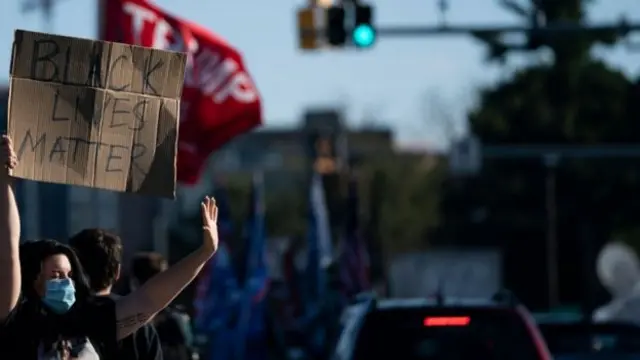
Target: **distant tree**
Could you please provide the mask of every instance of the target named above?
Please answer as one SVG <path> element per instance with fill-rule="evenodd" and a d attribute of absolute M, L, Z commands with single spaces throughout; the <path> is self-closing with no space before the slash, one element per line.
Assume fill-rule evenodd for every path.
<path fill-rule="evenodd" d="M 379 238 L 385 256 L 424 249 L 428 248 L 430 231 L 438 225 L 439 220 L 438 209 L 440 188 L 442 183 L 444 172 L 444 167 L 438 156 L 424 155 L 396 155 L 369 165 L 363 169 L 363 175 L 367 180 L 363 184 L 361 197 L 378 202 L 377 204 L 368 203 L 369 211 L 369 216 L 373 216 L 372 212 L 379 211 L 375 214 L 378 224 L 372 224 L 375 228 L 374 232 Z M 371 192 L 375 192 L 379 196 L 370 196 Z"/>
<path fill-rule="evenodd" d="M 539 46 L 551 49 L 555 60 L 551 65 L 539 65 L 516 72 L 513 78 L 481 90 L 478 105 L 469 115 L 471 130 L 487 144 L 637 144 L 640 139 L 640 124 L 638 120 L 638 87 L 619 71 L 590 57 L 590 49 L 597 42 L 612 43 L 616 34 L 593 33 L 534 38 Z M 547 229 L 545 199 L 545 178 L 548 174 L 542 159 L 512 161 L 486 161 L 481 175 L 468 180 L 448 179 L 441 209 L 443 220 L 438 239 L 439 243 L 484 246 L 497 246 L 505 251 L 505 281 L 530 307 L 546 306 L 545 237 Z M 637 159 L 578 160 L 561 158 L 556 171 L 560 273 L 560 298 L 566 302 L 579 302 L 585 295 L 585 270 L 593 267 L 582 255 L 587 246 L 583 243 L 585 231 L 596 241 L 596 247 L 613 236 L 638 233 L 639 225 L 637 219 L 640 206 L 629 197 L 640 191 L 640 168 Z M 578 0 L 539 1 L 540 10 L 548 22 L 581 22 L 586 11 L 586 3 Z"/>

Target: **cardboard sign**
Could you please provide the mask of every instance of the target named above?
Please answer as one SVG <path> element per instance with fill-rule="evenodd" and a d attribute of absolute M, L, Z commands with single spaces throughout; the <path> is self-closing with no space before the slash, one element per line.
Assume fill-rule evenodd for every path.
<path fill-rule="evenodd" d="M 8 134 L 12 138 L 19 163 L 12 176 L 38 181 L 77 185 L 120 191 L 175 198 L 177 137 L 179 120 L 179 106 L 186 62 L 185 54 L 129 45 L 17 30 L 15 34 L 11 70 L 8 118 Z"/>

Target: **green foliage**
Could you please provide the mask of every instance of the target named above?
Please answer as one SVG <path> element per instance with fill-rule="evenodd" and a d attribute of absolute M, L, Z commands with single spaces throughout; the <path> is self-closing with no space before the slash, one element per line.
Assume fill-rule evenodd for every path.
<path fill-rule="evenodd" d="M 485 143 L 498 144 L 529 143 L 603 143 L 632 142 L 640 139 L 640 133 L 629 130 L 638 129 L 638 125 L 628 117 L 630 96 L 633 86 L 623 74 L 598 61 L 592 61 L 576 70 L 577 86 L 574 103 L 568 104 L 576 109 L 572 117 L 564 117 L 558 110 L 560 101 L 552 90 L 558 85 L 554 70 L 551 66 L 542 66 L 524 69 L 515 73 L 513 78 L 480 91 L 480 105 L 469 114 L 472 131 L 481 137 Z"/>
<path fill-rule="evenodd" d="M 438 162 L 436 158 L 410 157 L 404 158 L 400 156 L 372 164 L 364 172 L 369 180 L 361 188 L 362 193 L 361 198 L 370 200 L 376 196 L 368 196 L 372 193 L 377 196 L 375 208 L 380 212 L 376 215 L 377 223 L 373 225 L 381 243 L 383 252 L 387 256 L 399 253 L 424 249 L 428 246 L 430 232 L 439 222 L 439 195 L 444 175 L 444 164 Z"/>

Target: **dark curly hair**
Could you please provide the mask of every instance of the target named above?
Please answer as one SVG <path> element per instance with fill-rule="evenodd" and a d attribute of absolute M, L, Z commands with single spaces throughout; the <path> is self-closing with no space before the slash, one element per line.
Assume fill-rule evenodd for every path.
<path fill-rule="evenodd" d="M 42 269 L 42 263 L 48 258 L 55 255 L 62 254 L 68 258 L 72 269 L 71 277 L 75 284 L 76 298 L 77 303 L 86 301 L 91 297 L 92 293 L 90 288 L 80 261 L 71 247 L 54 240 L 46 239 L 42 240 L 30 241 L 21 244 L 19 250 L 22 282 L 21 287 L 23 299 L 30 300 L 40 299 L 34 288 L 34 283 L 38 277 Z"/>
<path fill-rule="evenodd" d="M 113 286 L 117 279 L 121 265 L 123 249 L 122 243 L 120 237 L 103 229 L 85 229 L 73 236 L 69 241 L 70 246 L 74 249 L 78 257 L 86 272 L 90 284 L 93 291 L 97 292 Z"/>
<path fill-rule="evenodd" d="M 131 275 L 141 285 L 143 284 L 156 275 L 164 271 L 167 266 L 167 261 L 160 253 L 152 252 L 139 252 L 134 257 L 131 263 Z"/>

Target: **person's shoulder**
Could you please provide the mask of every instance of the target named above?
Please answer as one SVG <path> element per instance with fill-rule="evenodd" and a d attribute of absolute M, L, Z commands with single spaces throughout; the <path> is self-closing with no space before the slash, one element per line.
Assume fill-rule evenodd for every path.
<path fill-rule="evenodd" d="M 95 295 L 87 298 L 86 302 L 89 304 L 95 305 L 97 306 L 107 304 L 113 304 L 118 300 L 118 296 L 101 296 Z"/>
<path fill-rule="evenodd" d="M 115 300 L 101 296 L 92 296 L 82 301 L 77 301 L 69 315 L 74 319 L 83 322 L 87 321 L 89 322 L 94 321 L 98 318 L 109 318 L 113 317 L 113 321 L 115 321 Z"/>
<path fill-rule="evenodd" d="M 109 343 L 116 342 L 116 319 L 115 300 L 109 297 L 103 296 L 92 296 L 79 303 L 77 307 L 72 315 L 73 319 L 72 323 L 77 330 L 89 334 L 90 337 L 96 337 Z"/>
<path fill-rule="evenodd" d="M 0 327 L 4 328 L 8 326 L 21 325 L 25 322 L 29 321 L 31 319 L 35 319 L 38 315 L 40 310 L 32 301 L 21 300 L 9 313 L 5 318 L 0 321 Z M 30 326 L 26 324 L 24 325 Z"/>
<path fill-rule="evenodd" d="M 4 319 L 0 320 L 0 345 L 2 358 L 11 356 L 17 354 L 24 354 L 24 349 L 31 347 L 37 340 L 37 332 L 33 331 L 35 327 L 39 326 L 39 307 L 30 302 L 24 301 L 20 301 L 12 311 Z"/>

